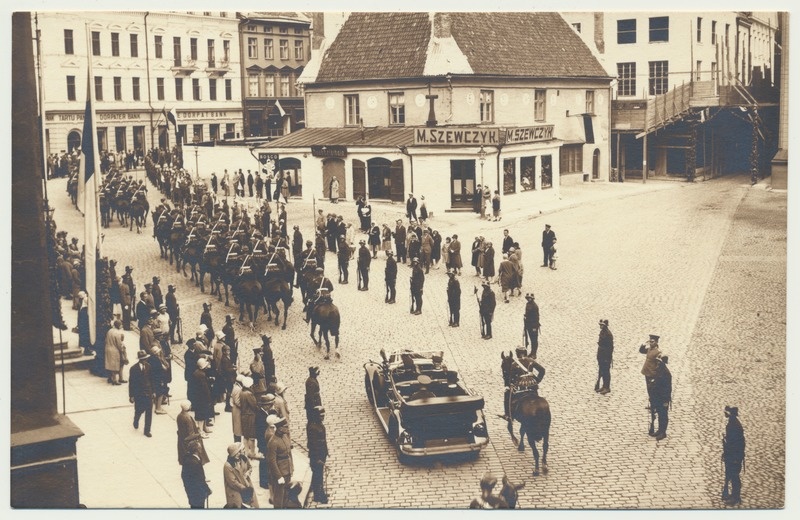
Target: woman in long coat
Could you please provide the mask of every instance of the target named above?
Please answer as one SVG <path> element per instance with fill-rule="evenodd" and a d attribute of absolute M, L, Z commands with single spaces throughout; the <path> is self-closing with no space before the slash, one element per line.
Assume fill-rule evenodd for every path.
<path fill-rule="evenodd" d="M 491 242 L 486 242 L 486 247 L 483 254 L 483 274 L 486 280 L 491 282 L 496 273 L 495 268 L 494 255 L 495 253 Z"/>
<path fill-rule="evenodd" d="M 392 235 L 391 231 L 386 223 L 382 225 L 381 236 L 382 240 L 381 249 L 385 252 L 392 251 Z"/>
<path fill-rule="evenodd" d="M 118 320 L 114 320 L 114 326 L 107 333 L 105 341 L 105 357 L 104 361 L 105 369 L 110 372 L 110 382 L 115 385 L 121 384 L 123 367 L 122 359 L 125 348 L 123 341 L 124 337 L 122 330 L 122 323 Z"/>
<path fill-rule="evenodd" d="M 242 390 L 242 383 L 245 379 L 243 375 L 240 374 L 236 376 L 236 382 L 233 386 L 231 393 L 231 400 L 230 400 L 232 408 L 231 412 L 233 437 L 235 442 L 240 442 L 242 438 L 241 394 Z"/>
<path fill-rule="evenodd" d="M 442 238 L 437 230 L 433 230 L 432 232 L 433 246 L 432 244 L 431 259 L 432 265 L 434 265 L 435 269 L 439 269 L 439 263 L 441 259 L 442 245 Z"/>
<path fill-rule="evenodd" d="M 337 203 L 339 196 L 339 182 L 337 177 L 333 177 L 331 181 L 330 188 L 330 199 L 332 203 Z"/>
<path fill-rule="evenodd" d="M 377 251 L 380 246 L 381 242 L 381 233 L 380 229 L 376 223 L 371 228 L 368 239 L 368 243 L 372 252 L 372 258 L 377 258 Z"/>
<path fill-rule="evenodd" d="M 449 251 L 451 243 L 451 238 L 446 236 L 445 243 L 441 247 L 441 260 L 444 264 L 446 269 L 450 270 L 451 266 L 450 259 L 450 255 Z"/>
<path fill-rule="evenodd" d="M 256 436 L 256 427 L 255 423 L 257 408 L 258 407 L 256 398 L 251 389 L 252 383 L 252 379 L 246 377 L 242 383 L 243 387 L 240 395 L 241 411 L 241 426 L 242 436 L 245 440 L 246 451 L 248 456 L 255 456 L 257 452 L 254 443 Z"/>
<path fill-rule="evenodd" d="M 461 274 L 461 270 L 463 266 L 461 255 L 461 245 L 457 234 L 453 234 L 453 239 L 451 243 L 449 252 L 450 254 L 450 261 L 452 268 L 456 270 L 458 274 Z"/>

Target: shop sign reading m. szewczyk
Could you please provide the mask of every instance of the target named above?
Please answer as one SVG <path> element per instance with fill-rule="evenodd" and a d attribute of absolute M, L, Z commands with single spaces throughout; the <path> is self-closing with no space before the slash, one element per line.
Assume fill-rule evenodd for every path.
<path fill-rule="evenodd" d="M 537 125 L 539 126 L 512 128 L 419 128 L 414 131 L 414 145 L 495 145 L 503 143 L 508 144 L 516 144 L 549 140 L 553 139 L 553 125 Z"/>

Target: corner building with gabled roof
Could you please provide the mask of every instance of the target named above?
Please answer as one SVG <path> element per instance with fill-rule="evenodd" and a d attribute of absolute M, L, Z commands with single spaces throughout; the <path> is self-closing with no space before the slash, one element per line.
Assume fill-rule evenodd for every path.
<path fill-rule="evenodd" d="M 610 165 L 609 149 L 610 85 L 612 79 L 590 50 L 558 13 L 393 13 L 351 13 L 333 42 L 320 48 L 299 79 L 305 92 L 306 128 L 264 145 L 260 151 L 270 153 L 283 170 L 302 168 L 304 197 L 327 198 L 332 178 L 338 178 L 340 195 L 351 200 L 363 195 L 373 200 L 404 201 L 410 193 L 425 195 L 429 208 L 442 211 L 472 208 L 473 192 L 479 183 L 518 199 L 519 206 L 530 203 L 528 197 L 555 197 L 562 182 L 607 179 Z"/>

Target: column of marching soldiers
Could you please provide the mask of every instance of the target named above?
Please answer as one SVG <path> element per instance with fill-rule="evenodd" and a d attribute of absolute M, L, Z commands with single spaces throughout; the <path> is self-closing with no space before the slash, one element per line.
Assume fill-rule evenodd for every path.
<path fill-rule="evenodd" d="M 154 238 L 158 240 L 162 256 L 184 274 L 190 266 L 192 279 L 205 290 L 205 272 L 209 272 L 213 295 L 225 290 L 227 306 L 229 286 L 240 305 L 240 322 L 247 307 L 252 328 L 260 306 L 279 315 L 275 298 L 256 298 L 252 307 L 245 304 L 254 281 L 262 288 L 282 284 L 301 289 L 307 321 L 314 321 L 314 309 L 332 305 L 333 284 L 324 274 L 326 251 L 336 253 L 340 285 L 349 283 L 349 261 L 356 258 L 359 291 L 369 291 L 370 264 L 382 250 L 386 258 L 384 276 L 385 304 L 396 303 L 397 261 L 411 264 L 410 291 L 411 315 L 422 314 L 425 275 L 443 265 L 446 269 L 450 327 L 460 327 L 461 276 L 463 267 L 459 235 L 443 237 L 429 225 L 426 210 L 416 215 L 417 201 L 411 193 L 407 202 L 408 227 L 398 218 L 394 229 L 374 223 L 370 201 L 360 197 L 355 204 L 361 232 L 367 235 L 355 249 L 355 228 L 340 215 L 317 211 L 314 241 L 304 240 L 298 225 L 293 227 L 290 261 L 286 193 L 276 186 L 274 212 L 270 190 L 262 197 L 262 183 L 258 183 L 255 200 L 245 197 L 245 177 L 234 174 L 235 198 L 231 207 L 226 196 L 217 198 L 218 187 L 228 194 L 228 171 L 219 185 L 214 174 L 211 188 L 182 169 L 159 164 L 147 156 L 144 161 L 148 178 L 165 196 L 152 212 Z M 275 377 L 269 336 L 262 335 L 263 343 L 246 375 L 237 373 L 237 346 L 230 313 L 222 330 L 214 334 L 209 303 L 205 303 L 196 337 L 187 342 L 185 372 L 190 400 L 182 414 L 195 411 L 191 424 L 186 420 L 186 453 L 203 462 L 202 437 L 210 432 L 214 419 L 213 403 L 225 401 L 234 418 L 234 438 L 244 437 L 244 444 L 230 445 L 226 473 L 226 493 L 230 475 L 249 483 L 249 458 L 259 459 L 268 447 L 263 432 L 277 431 L 276 440 L 288 435 L 288 412 L 280 404 L 283 387 Z M 157 276 L 136 302 L 130 265 L 121 279 L 112 276 L 121 320 L 108 334 L 121 336 L 121 328 L 128 330 L 134 313 L 143 339 L 138 356 L 153 374 L 156 414 L 169 395 L 165 380 L 170 378 L 170 343 L 182 341 L 180 310 L 175 298 L 175 287 L 170 284 L 164 304 L 154 301 L 153 293 L 160 293 Z M 480 314 L 482 339 L 492 339 L 492 321 L 497 302 L 491 283 L 499 284 L 505 304 L 515 295 L 521 296 L 523 272 L 521 248 L 504 229 L 501 261 L 496 271 L 493 243 L 477 235 L 471 246 L 471 264 L 482 281 L 482 295 L 474 288 Z M 651 415 L 649 434 L 657 440 L 665 439 L 671 398 L 671 375 L 667 366 L 668 358 L 659 351 L 657 334 L 639 349 L 647 357 L 643 367 Z M 723 499 L 729 506 L 741 503 L 739 473 L 744 460 L 744 438 L 736 407 L 725 407 L 729 423 L 724 442 L 726 475 Z M 308 413 L 309 447 L 313 477 L 312 488 L 317 502 L 328 502 L 322 481 L 327 450 L 321 403 L 310 406 L 307 381 L 306 409 Z M 527 293 L 523 323 L 525 347 L 516 348 L 516 363 L 535 376 L 537 386 L 544 376 L 544 368 L 536 362 L 540 327 L 538 306 L 532 293 Z M 597 352 L 598 376 L 594 391 L 603 395 L 610 393 L 610 371 L 614 347 L 608 320 L 601 318 Z M 104 180 L 103 192 L 108 196 L 145 200 L 146 185 L 112 168 Z M 505 478 L 502 495 L 492 494 L 497 479 L 487 474 L 481 481 L 482 495 L 470 507 L 514 507 L 517 488 Z M 290 471 L 269 486 L 274 506 L 289 507 L 289 495 L 299 493 L 298 483 L 290 481 Z M 542 232 L 543 266 L 555 270 L 556 236 L 548 224 Z M 227 493 L 229 506 L 258 506 L 251 486 L 239 493 Z M 195 496 L 187 490 L 193 508 L 203 504 L 205 484 L 195 469 Z M 146 402 L 132 397 L 138 415 L 145 414 L 145 435 L 149 434 L 150 421 Z M 251 431 L 250 417 L 263 417 L 252 436 L 239 433 L 236 415 L 241 415 L 241 427 Z M 505 418 L 513 421 L 513 383 L 506 391 Z M 268 464 L 260 460 L 261 485 L 269 487 Z M 121 366 L 117 373 L 110 368 L 112 385 L 121 379 Z M 110 224 L 114 204 L 109 204 L 104 226 Z M 291 458 L 290 453 L 275 456 L 291 467 Z M 310 380 L 316 381 L 317 367 L 310 367 Z M 152 355 L 162 363 L 145 362 Z M 277 454 L 281 443 L 273 442 Z"/>

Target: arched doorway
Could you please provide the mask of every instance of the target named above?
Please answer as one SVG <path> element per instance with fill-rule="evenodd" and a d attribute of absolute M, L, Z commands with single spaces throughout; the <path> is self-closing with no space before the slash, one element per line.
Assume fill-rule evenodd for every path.
<path fill-rule="evenodd" d="M 384 158 L 374 158 L 367 161 L 367 180 L 369 197 L 375 199 L 388 199 L 393 201 L 402 202 L 404 199 L 404 179 L 403 164 L 402 160 L 390 161 Z"/>
<path fill-rule="evenodd" d="M 340 199 L 344 199 L 347 195 L 344 159 L 334 158 L 326 158 L 323 162 L 323 181 L 322 190 L 326 198 L 330 198 L 330 187 L 332 179 L 336 177 L 339 183 L 339 191 Z"/>
<path fill-rule="evenodd" d="M 69 132 L 67 139 L 67 152 L 70 153 L 74 150 L 80 148 L 81 144 L 81 134 L 76 130 L 74 130 Z"/>
<path fill-rule="evenodd" d="M 279 168 L 287 177 L 289 181 L 289 190 L 290 196 L 302 197 L 302 173 L 301 160 L 294 158 L 287 158 L 279 160 Z"/>
<path fill-rule="evenodd" d="M 595 149 L 593 153 L 592 166 L 592 179 L 598 179 L 599 177 L 600 149 Z"/>

